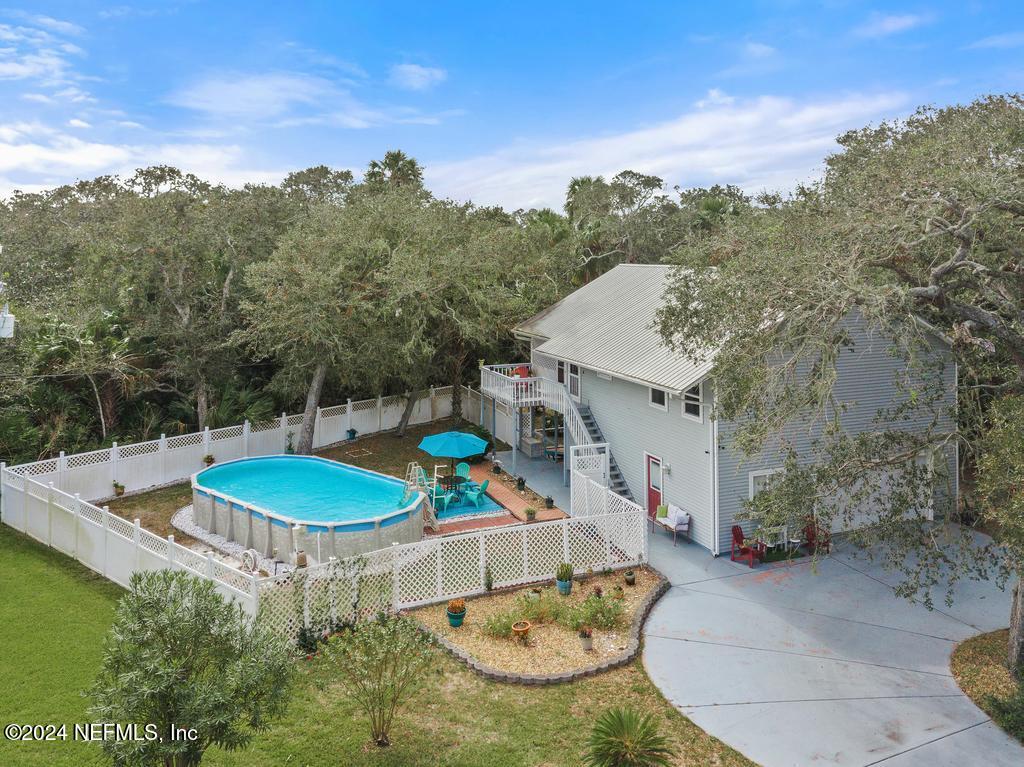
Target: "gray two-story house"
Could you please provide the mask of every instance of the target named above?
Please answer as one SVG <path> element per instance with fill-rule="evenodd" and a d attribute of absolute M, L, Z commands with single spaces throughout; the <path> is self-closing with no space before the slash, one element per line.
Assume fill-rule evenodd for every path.
<path fill-rule="evenodd" d="M 671 267 L 660 265 L 620 265 L 514 328 L 515 335 L 530 345 L 530 363 L 487 366 L 482 371 L 482 392 L 505 407 L 520 460 L 567 460 L 572 444 L 607 443 L 611 458 L 610 484 L 617 491 L 632 498 L 653 514 L 659 504 L 675 504 L 691 514 L 691 539 L 716 555 L 730 550 L 731 528 L 745 501 L 764 486 L 771 474 L 781 470 L 782 459 L 776 450 L 755 459 L 745 458 L 732 449 L 732 438 L 739 424 L 715 417 L 715 349 L 710 349 L 699 364 L 666 348 L 654 325 Z M 853 344 L 839 362 L 835 398 L 848 406 L 841 423 L 850 431 L 878 429 L 877 412 L 898 400 L 893 378 L 903 361 L 890 353 L 891 341 L 853 316 L 848 321 Z M 935 492 L 943 501 L 956 500 L 957 457 L 953 446 L 937 459 Z M 936 334 L 931 348 L 940 361 L 950 420 L 956 396 L 956 370 L 947 342 Z M 816 429 L 797 422 L 782 435 L 799 450 L 809 451 Z"/>

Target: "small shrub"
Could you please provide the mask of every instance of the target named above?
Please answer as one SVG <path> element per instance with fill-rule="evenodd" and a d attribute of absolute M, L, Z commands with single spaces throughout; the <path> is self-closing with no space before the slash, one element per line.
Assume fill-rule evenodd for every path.
<path fill-rule="evenodd" d="M 305 654 L 315 654 L 318 650 L 322 635 L 307 626 L 303 626 L 299 631 L 297 635 L 296 642 L 299 649 Z"/>
<path fill-rule="evenodd" d="M 537 509 L 533 507 L 529 507 L 525 509 L 526 518 L 529 522 L 535 520 L 537 513 Z"/>
<path fill-rule="evenodd" d="M 521 594 L 517 597 L 514 612 L 534 624 L 553 623 L 559 622 L 565 612 L 564 602 L 553 593 L 549 591 L 543 592 L 536 599 L 531 599 L 525 594 Z"/>
<path fill-rule="evenodd" d="M 485 566 L 483 580 L 484 589 L 489 592 L 493 590 L 493 575 L 489 564 Z"/>
<path fill-rule="evenodd" d="M 573 575 L 573 568 L 571 564 L 567 563 L 561 563 L 556 570 L 556 580 L 563 581 L 568 581 L 572 579 Z"/>
<path fill-rule="evenodd" d="M 596 585 L 593 590 L 593 596 L 600 598 L 603 596 L 603 590 L 600 585 Z"/>
<path fill-rule="evenodd" d="M 376 620 L 362 623 L 356 628 L 330 639 L 324 654 L 332 667 L 348 683 L 343 687 L 370 719 L 371 736 L 378 746 L 390 746 L 389 734 L 396 711 L 415 691 L 424 678 L 423 671 L 430 659 L 430 640 L 409 618 L 381 616 Z"/>
<path fill-rule="evenodd" d="M 659 734 L 653 717 L 640 714 L 631 708 L 618 708 L 608 710 L 599 717 L 592 730 L 584 760 L 585 767 L 669 767 L 674 751 L 665 738 Z"/>
<path fill-rule="evenodd" d="M 519 614 L 511 609 L 506 611 L 492 614 L 483 620 L 482 630 L 484 634 L 496 638 L 509 638 L 513 636 L 512 627 L 513 623 L 520 619 Z"/>
<path fill-rule="evenodd" d="M 466 609 L 465 600 L 461 598 L 448 600 L 447 607 L 448 612 L 454 615 L 464 613 Z"/>
<path fill-rule="evenodd" d="M 581 625 L 578 630 L 578 635 L 580 638 L 587 639 L 592 638 L 593 631 L 591 627 L 587 625 Z"/>
<path fill-rule="evenodd" d="M 567 623 L 572 629 L 577 629 L 581 626 L 586 625 L 602 629 L 610 629 L 622 624 L 624 613 L 624 607 L 622 602 L 613 599 L 591 596 L 569 613 Z"/>

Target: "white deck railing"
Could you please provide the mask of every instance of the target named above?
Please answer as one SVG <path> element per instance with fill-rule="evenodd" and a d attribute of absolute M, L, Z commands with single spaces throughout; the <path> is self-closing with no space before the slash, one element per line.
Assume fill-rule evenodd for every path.
<path fill-rule="evenodd" d="M 563 414 L 573 445 L 591 445 L 593 441 L 584 423 L 576 402 L 569 393 L 565 385 L 546 377 L 518 377 L 512 374 L 523 367 L 530 367 L 525 363 L 485 366 L 481 368 L 481 392 L 510 407 L 543 406 Z"/>

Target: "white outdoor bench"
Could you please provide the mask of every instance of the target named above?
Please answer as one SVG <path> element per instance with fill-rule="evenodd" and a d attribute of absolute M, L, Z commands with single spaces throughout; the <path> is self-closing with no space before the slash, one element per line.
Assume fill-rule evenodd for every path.
<path fill-rule="evenodd" d="M 690 532 L 690 523 L 691 519 L 690 514 L 673 504 L 669 504 L 667 516 L 660 518 L 656 516 L 651 521 L 671 532 L 673 536 L 673 547 L 677 542 L 677 537 L 678 533 L 682 533 L 689 538 Z"/>

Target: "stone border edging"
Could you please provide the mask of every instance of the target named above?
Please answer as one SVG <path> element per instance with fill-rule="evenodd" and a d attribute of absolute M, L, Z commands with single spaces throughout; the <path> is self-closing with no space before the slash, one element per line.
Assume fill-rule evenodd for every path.
<path fill-rule="evenodd" d="M 431 634 L 442 648 L 473 671 L 485 677 L 496 681 L 526 685 L 547 685 L 564 683 L 591 676 L 620 667 L 632 661 L 639 654 L 641 633 L 645 622 L 653 606 L 669 589 L 671 584 L 663 575 L 647 565 L 650 570 L 659 576 L 660 582 L 647 596 L 637 611 L 630 629 L 629 640 L 625 652 L 600 663 L 575 670 L 548 674 L 524 674 L 497 669 L 479 661 L 467 651 L 446 638 L 436 634 L 423 624 L 417 621 L 422 628 Z"/>

